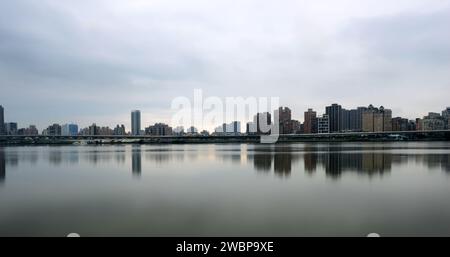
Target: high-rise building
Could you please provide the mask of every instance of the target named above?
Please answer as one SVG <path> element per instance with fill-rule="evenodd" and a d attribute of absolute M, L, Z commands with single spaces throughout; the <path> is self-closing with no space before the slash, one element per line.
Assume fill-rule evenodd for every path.
<path fill-rule="evenodd" d="M 362 118 L 363 114 L 367 109 L 367 107 L 357 107 L 359 108 L 350 110 L 350 122 L 349 120 L 350 126 L 350 131 L 357 132 L 361 132 L 362 130 Z"/>
<path fill-rule="evenodd" d="M 443 118 L 446 120 L 446 129 L 449 129 L 450 131 L 450 107 L 447 107 L 442 113 Z"/>
<path fill-rule="evenodd" d="M 0 135 L 4 135 L 5 133 L 4 122 L 5 124 L 4 119 L 4 110 L 3 106 L 0 105 Z"/>
<path fill-rule="evenodd" d="M 418 131 L 422 131 L 423 129 L 423 120 L 419 118 L 416 118 L 415 125 L 416 125 L 415 130 Z"/>
<path fill-rule="evenodd" d="M 63 124 L 61 128 L 61 135 L 64 136 L 74 136 L 78 135 L 78 125 L 74 124 Z"/>
<path fill-rule="evenodd" d="M 18 124 L 14 122 L 7 122 L 9 123 L 5 123 L 4 126 L 5 133 L 8 135 L 17 135 L 18 131 Z"/>
<path fill-rule="evenodd" d="M 392 131 L 392 110 L 386 109 L 382 106 L 379 108 L 375 108 L 372 104 L 363 112 L 362 119 L 362 130 L 365 132 L 375 132 Z"/>
<path fill-rule="evenodd" d="M 291 110 L 287 107 L 281 107 L 278 110 L 278 114 L 280 124 L 281 123 L 291 121 Z"/>
<path fill-rule="evenodd" d="M 404 118 L 398 117 L 396 117 L 392 119 L 392 131 L 406 131 L 410 130 L 409 127 L 409 120 Z"/>
<path fill-rule="evenodd" d="M 308 109 L 308 111 L 304 113 L 304 133 L 307 134 L 317 133 L 317 113 L 312 109 Z"/>
<path fill-rule="evenodd" d="M 140 135 L 141 129 L 141 114 L 139 110 L 133 110 L 131 114 L 131 123 L 132 129 L 131 133 L 133 136 L 137 136 Z"/>
<path fill-rule="evenodd" d="M 343 121 L 342 116 L 342 106 L 337 104 L 332 104 L 331 106 L 327 106 L 326 109 L 326 114 L 329 118 L 329 125 L 330 133 L 335 133 L 340 132 L 343 130 L 342 121 Z"/>
<path fill-rule="evenodd" d="M 350 131 L 350 118 L 351 110 L 347 110 L 343 108 L 342 107 L 341 116 L 341 125 L 340 132 L 345 132 Z"/>
<path fill-rule="evenodd" d="M 90 127 L 89 125 L 88 131 L 88 135 L 94 136 L 95 135 L 99 135 L 99 131 L 100 129 L 94 122 Z"/>
<path fill-rule="evenodd" d="M 43 136 L 44 135 L 51 136 L 60 136 L 62 130 L 60 125 L 55 123 L 56 124 L 54 124 L 50 126 L 46 129 L 42 131 Z"/>
<path fill-rule="evenodd" d="M 150 126 L 144 130 L 146 135 L 157 136 L 167 136 L 172 135 L 172 129 L 169 125 L 161 123 L 157 123 L 152 126 Z"/>
<path fill-rule="evenodd" d="M 318 117 L 317 119 L 318 133 L 321 134 L 325 134 L 330 133 L 329 124 L 329 119 L 328 115 L 323 115 L 322 117 Z"/>
<path fill-rule="evenodd" d="M 275 110 L 275 121 L 278 116 L 279 126 L 279 133 L 282 134 L 290 134 L 294 133 L 294 125 L 292 121 L 292 119 L 291 110 L 287 107 L 281 107 L 277 110 Z"/>

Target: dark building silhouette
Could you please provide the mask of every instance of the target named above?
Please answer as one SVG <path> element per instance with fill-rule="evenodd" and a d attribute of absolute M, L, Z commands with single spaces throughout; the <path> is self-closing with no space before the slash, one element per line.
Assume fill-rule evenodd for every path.
<path fill-rule="evenodd" d="M 141 175 L 142 169 L 142 155 L 140 146 L 137 146 L 132 148 L 132 172 L 133 176 L 138 177 L 142 176 Z"/>
<path fill-rule="evenodd" d="M 360 132 L 362 131 L 363 123 L 363 114 L 367 109 L 367 107 L 357 107 L 359 108 L 350 110 L 350 129 L 351 131 Z"/>
<path fill-rule="evenodd" d="M 4 119 L 4 110 L 3 106 L 0 105 L 0 135 L 4 135 L 5 134 L 5 130 L 4 125 L 5 124 Z"/>
<path fill-rule="evenodd" d="M 344 132 L 349 131 L 355 132 L 359 132 L 363 130 L 363 113 L 369 108 L 363 107 L 359 107 L 356 109 L 346 110 L 341 106 L 337 104 L 333 104 L 333 105 L 326 107 L 326 113 L 329 117 L 330 133 Z"/>
<path fill-rule="evenodd" d="M 337 104 L 332 104 L 331 106 L 327 106 L 326 109 L 326 115 L 328 115 L 329 119 L 329 125 L 330 133 L 336 133 L 341 131 L 342 129 L 342 106 Z"/>
<path fill-rule="evenodd" d="M 291 111 L 288 107 L 280 107 L 279 109 L 275 111 L 275 115 L 278 116 L 279 124 L 279 133 L 282 134 L 291 134 L 295 133 L 298 129 L 296 126 L 297 124 L 292 120 Z"/>
<path fill-rule="evenodd" d="M 135 110 L 131 112 L 131 135 L 136 136 L 140 135 L 141 131 L 141 114 L 139 110 Z"/>
<path fill-rule="evenodd" d="M 341 112 L 341 123 L 340 132 L 343 132 L 350 131 L 350 123 L 351 116 L 350 118 L 351 111 L 343 108 Z"/>
<path fill-rule="evenodd" d="M 304 113 L 304 133 L 309 134 L 318 133 L 318 132 L 317 113 L 312 109 L 308 109 L 308 111 Z"/>

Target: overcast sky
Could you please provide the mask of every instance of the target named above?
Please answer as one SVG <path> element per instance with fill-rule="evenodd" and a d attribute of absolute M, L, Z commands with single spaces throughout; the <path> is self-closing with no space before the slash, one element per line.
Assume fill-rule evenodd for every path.
<path fill-rule="evenodd" d="M 372 104 L 393 109 L 394 115 L 412 118 L 425 115 L 428 111 L 441 112 L 450 102 L 450 1 L 436 0 L 316 0 L 312 1 L 290 0 L 273 1 L 263 0 L 46 0 L 1 0 L 0 8 L 0 104 L 5 107 L 6 121 L 17 121 L 20 127 L 36 124 L 41 129 L 51 123 L 75 122 L 83 126 L 95 122 L 100 125 L 130 124 L 130 110 L 139 109 L 143 112 L 143 127 L 158 121 L 170 121 L 172 99 L 177 96 L 192 97 L 194 88 L 203 89 L 205 96 L 279 96 L 282 105 L 291 107 L 294 117 L 303 120 L 303 112 L 310 106 L 322 114 L 326 105 L 336 102 L 347 108 Z"/>

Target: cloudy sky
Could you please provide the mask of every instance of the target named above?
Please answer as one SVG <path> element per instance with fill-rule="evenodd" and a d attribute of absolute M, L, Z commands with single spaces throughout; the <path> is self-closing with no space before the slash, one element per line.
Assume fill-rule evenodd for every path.
<path fill-rule="evenodd" d="M 192 97 L 194 88 L 203 89 L 205 96 L 279 96 L 282 105 L 291 107 L 294 117 L 302 120 L 305 109 L 311 107 L 322 113 L 326 105 L 337 102 L 348 108 L 373 104 L 392 108 L 395 116 L 414 118 L 432 111 L 439 112 L 450 105 L 450 1 L 440 0 L 308 0 L 284 0 L 280 1 L 258 0 L 4 0 L 0 2 L 0 104 L 6 108 L 6 121 L 17 121 L 21 127 L 34 123 L 41 129 L 50 123 L 78 122 L 82 127 L 94 122 L 101 125 L 113 126 L 118 123 L 130 124 L 129 118 L 131 109 L 140 109 L 143 114 L 143 126 L 160 121 L 170 121 L 172 98 L 179 96 Z"/>

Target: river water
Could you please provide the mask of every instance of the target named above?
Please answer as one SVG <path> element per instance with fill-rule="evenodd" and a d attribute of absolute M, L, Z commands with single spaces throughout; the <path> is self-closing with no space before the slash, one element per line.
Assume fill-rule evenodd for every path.
<path fill-rule="evenodd" d="M 377 233 L 383 236 L 450 236 L 450 142 L 415 143 L 409 142 L 392 143 L 308 143 L 269 145 L 233 144 L 175 145 L 150 145 L 7 147 L 0 148 L 0 236 L 63 236 L 76 232 L 82 236 L 365 236 L 370 233 Z"/>

